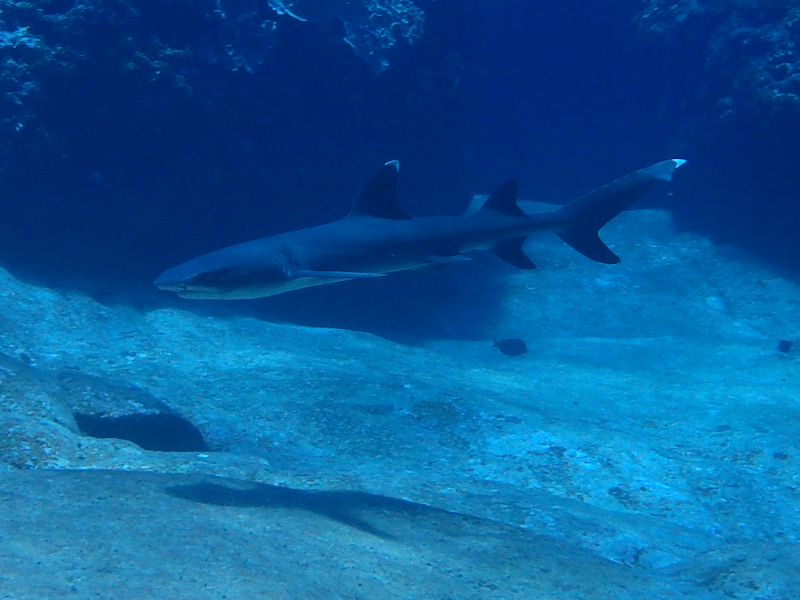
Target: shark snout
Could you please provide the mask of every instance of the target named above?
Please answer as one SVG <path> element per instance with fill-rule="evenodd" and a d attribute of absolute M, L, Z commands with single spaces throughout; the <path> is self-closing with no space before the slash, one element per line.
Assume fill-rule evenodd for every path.
<path fill-rule="evenodd" d="M 194 283 L 197 276 L 192 270 L 184 268 L 184 264 L 171 268 L 161 273 L 153 282 L 156 287 L 162 290 L 176 292 L 184 292 L 195 287 Z"/>
<path fill-rule="evenodd" d="M 158 276 L 153 282 L 156 287 L 162 290 L 170 292 L 175 292 L 179 297 L 186 298 L 221 298 L 222 296 L 214 294 L 209 294 L 209 292 L 192 286 L 186 279 L 176 278 L 170 275 L 168 271 Z"/>
<path fill-rule="evenodd" d="M 179 291 L 186 288 L 185 284 L 179 279 L 170 276 L 169 270 L 159 275 L 154 281 L 154 285 L 160 289 L 170 291 Z"/>

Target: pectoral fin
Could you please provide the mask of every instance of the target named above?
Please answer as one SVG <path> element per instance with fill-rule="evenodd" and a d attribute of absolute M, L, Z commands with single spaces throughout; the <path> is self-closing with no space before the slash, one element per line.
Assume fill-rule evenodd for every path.
<path fill-rule="evenodd" d="M 470 257 L 459 254 L 453 255 L 435 255 L 429 256 L 425 258 L 426 262 L 433 264 L 446 264 L 469 261 L 472 260 Z"/>
<path fill-rule="evenodd" d="M 358 272 L 333 271 L 296 270 L 292 272 L 292 279 L 298 278 L 309 277 L 331 279 L 343 279 L 366 278 L 381 277 L 386 274 L 380 273 Z"/>

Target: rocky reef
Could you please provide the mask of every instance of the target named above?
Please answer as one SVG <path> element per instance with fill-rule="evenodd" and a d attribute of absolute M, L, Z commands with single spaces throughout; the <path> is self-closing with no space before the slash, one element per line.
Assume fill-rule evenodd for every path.
<path fill-rule="evenodd" d="M 697 92 L 713 110 L 708 116 L 724 118 L 745 114 L 757 114 L 764 118 L 800 118 L 800 6 L 790 0 L 715 0 L 709 1 L 687 0 L 678 1 L 650 0 L 637 18 L 640 29 L 646 36 L 654 36 L 668 47 L 673 69 L 687 71 L 696 77 Z"/>
<path fill-rule="evenodd" d="M 338 21 L 342 37 L 357 55 L 379 72 L 389 65 L 389 51 L 399 43 L 411 44 L 423 33 L 424 13 L 409 0 L 373 0 L 369 2 L 316 2 L 271 0 L 268 4 L 242 0 L 170 0 L 163 2 L 147 0 L 46 0 L 35 3 L 4 0 L 0 5 L 0 46 L 6 58 L 0 66 L 2 134 L 23 128 L 34 107 L 26 106 L 29 98 L 41 89 L 44 81 L 53 77 L 68 79 L 90 62 L 105 64 L 109 74 L 130 73 L 140 82 L 156 83 L 162 91 L 203 86 L 215 69 L 252 72 L 263 62 L 279 35 L 278 20 L 281 15 L 315 22 L 326 28 Z"/>
<path fill-rule="evenodd" d="M 344 0 L 328 0 L 321 2 L 305 0 L 270 0 L 269 4 L 280 14 L 288 14 L 302 20 L 312 20 L 327 28 L 331 25 L 331 21 L 339 21 L 343 30 L 343 39 L 352 47 L 356 54 L 377 71 L 383 71 L 389 64 L 389 50 L 400 43 L 411 44 L 423 34 L 424 12 L 410 0 L 370 0 L 355 2 Z"/>
<path fill-rule="evenodd" d="M 796 133 L 800 127 L 800 6 L 791 0 L 690 0 L 673 2 L 647 1 L 636 19 L 643 39 L 653 45 L 653 67 L 661 73 L 665 88 L 659 113 L 672 125 L 672 147 L 703 160 L 703 175 L 692 184 L 702 192 L 704 207 L 680 206 L 681 219 L 687 226 L 712 232 L 715 240 L 734 243 L 792 269 L 797 269 L 800 243 L 795 233 L 800 225 L 796 191 L 800 185 L 800 175 L 797 169 Z"/>

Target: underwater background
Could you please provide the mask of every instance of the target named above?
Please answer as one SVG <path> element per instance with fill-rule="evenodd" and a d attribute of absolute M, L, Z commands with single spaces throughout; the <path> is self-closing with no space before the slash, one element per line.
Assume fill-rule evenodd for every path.
<path fill-rule="evenodd" d="M 521 197 L 562 204 L 621 175 L 667 157 L 692 159 L 671 197 L 649 200 L 674 212 L 680 225 L 746 250 L 781 267 L 797 269 L 799 212 L 796 203 L 798 126 L 797 7 L 791 2 L 611 2 L 595 7 L 567 0 L 556 7 L 516 1 L 327 2 L 151 1 L 2 2 L 2 98 L 0 102 L 0 184 L 5 193 L 0 218 L 0 261 L 19 276 L 88 292 L 95 297 L 160 303 L 149 284 L 166 266 L 232 243 L 341 218 L 376 165 L 396 158 L 402 163 L 401 200 L 410 215 L 458 214 L 474 193 L 488 193 L 511 176 L 521 179 Z M 410 282 L 386 280 L 362 287 L 357 294 L 329 289 L 246 307 L 301 323 L 313 312 L 322 324 L 368 329 L 381 328 L 374 305 L 386 306 Z M 416 289 L 416 302 L 392 303 L 404 332 L 435 306 L 428 282 Z"/>
<path fill-rule="evenodd" d="M 631 0 L 545 3 L 518 0 L 0 0 L 0 503 L 0 539 L 0 594 L 12 600 L 100 597 L 196 598 L 727 598 L 774 600 L 799 598 L 798 536 L 800 436 L 797 342 L 800 338 L 800 2 L 785 0 Z M 530 241 L 538 271 L 520 273 L 489 256 L 431 271 L 336 284 L 253 301 L 191 302 L 158 290 L 151 283 L 164 269 L 226 245 L 341 219 L 379 164 L 400 160 L 400 205 L 411 215 L 454 215 L 513 176 L 523 200 L 561 205 L 636 169 L 672 157 L 689 163 L 602 233 L 624 264 L 595 266 L 557 240 Z M 504 338 L 525 340 L 527 353 L 508 357 L 491 344 Z M 190 546 L 194 557 L 169 561 Z"/>

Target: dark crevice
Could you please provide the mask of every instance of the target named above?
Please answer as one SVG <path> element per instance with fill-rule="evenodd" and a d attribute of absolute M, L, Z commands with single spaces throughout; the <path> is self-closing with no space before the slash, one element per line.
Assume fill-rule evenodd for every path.
<path fill-rule="evenodd" d="M 74 417 L 78 426 L 83 434 L 96 438 L 113 438 L 127 440 L 146 450 L 169 452 L 188 452 L 209 450 L 199 430 L 187 420 L 177 414 L 155 413 L 141 413 L 115 417 L 110 416 L 75 413 Z"/>

